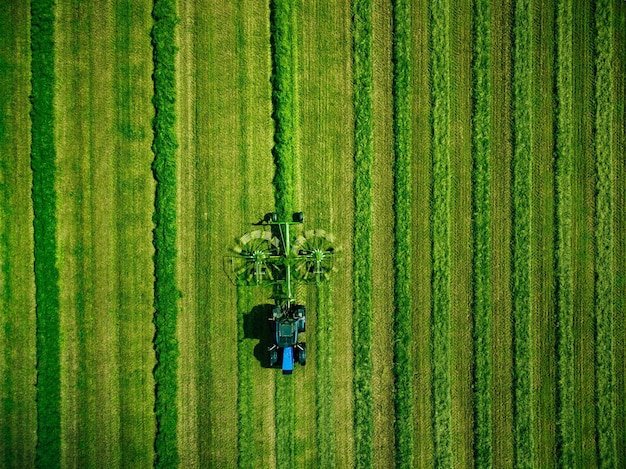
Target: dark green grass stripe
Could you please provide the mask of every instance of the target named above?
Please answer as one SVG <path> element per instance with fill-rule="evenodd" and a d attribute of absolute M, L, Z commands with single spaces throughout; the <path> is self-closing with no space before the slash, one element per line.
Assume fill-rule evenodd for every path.
<path fill-rule="evenodd" d="M 317 440 L 319 467 L 335 467 L 335 435 L 333 401 L 334 390 L 333 379 L 333 364 L 334 344 L 332 294 L 332 283 L 328 282 L 319 285 L 317 289 L 317 318 L 316 337 L 317 347 L 316 351 L 317 363 L 316 378 Z"/>
<path fill-rule="evenodd" d="M 557 75 L 556 82 L 557 104 L 556 147 L 556 161 L 557 245 L 556 249 L 557 289 L 557 359 L 558 375 L 557 388 L 558 394 L 557 405 L 558 459 L 560 467 L 573 467 L 575 463 L 574 377 L 573 296 L 572 249 L 572 196 L 571 192 L 573 155 L 573 79 L 572 4 L 571 0 L 559 0 L 557 7 Z"/>
<path fill-rule="evenodd" d="M 531 189 L 531 156 L 532 128 L 531 115 L 532 69 L 532 37 L 530 0 L 516 0 L 514 18 L 513 101 L 514 148 L 513 163 L 513 254 L 512 258 L 513 328 L 513 341 L 514 355 L 513 360 L 514 410 L 513 421 L 515 464 L 518 468 L 533 467 L 532 404 L 531 377 L 531 340 L 530 329 L 531 319 L 530 252 L 531 244 L 530 240 L 531 216 L 530 207 Z"/>
<path fill-rule="evenodd" d="M 176 170 L 175 153 L 177 146 L 175 131 L 175 99 L 176 95 L 175 60 L 177 49 L 175 45 L 175 29 L 178 21 L 175 2 L 171 0 L 156 0 L 153 9 L 154 24 L 152 31 L 152 39 L 154 59 L 154 98 L 155 116 L 153 121 L 154 137 L 152 148 L 154 153 L 153 171 L 156 181 L 154 245 L 155 282 L 154 317 L 155 330 L 154 345 L 157 360 L 154 370 L 155 388 L 155 410 L 157 426 L 155 441 L 155 467 L 176 467 L 179 461 L 176 436 L 177 426 L 177 412 L 176 403 L 177 389 L 178 345 L 176 337 L 177 301 L 180 295 L 176 285 Z"/>
<path fill-rule="evenodd" d="M 432 148 L 433 170 L 432 207 L 432 247 L 433 251 L 432 284 L 432 322 L 433 416 L 435 453 L 434 458 L 436 467 L 450 467 L 452 463 L 451 432 L 450 335 L 450 149 L 450 34 L 449 30 L 450 18 L 449 3 L 445 0 L 433 0 L 430 5 L 431 37 L 431 75 L 433 144 Z"/>
<path fill-rule="evenodd" d="M 353 269 L 354 293 L 353 328 L 354 358 L 354 399 L 355 463 L 356 467 L 371 467 L 373 463 L 373 427 L 372 364 L 372 177 L 373 151 L 373 93 L 372 30 L 372 6 L 370 0 L 353 0 L 353 33 L 355 140 L 354 169 L 355 173 L 354 261 Z"/>
<path fill-rule="evenodd" d="M 281 374 L 276 376 L 276 413 L 275 417 L 276 427 L 276 451 L 277 467 L 287 469 L 293 468 L 295 459 L 295 426 L 296 422 L 295 415 L 295 388 L 294 381 L 295 375 L 283 375 Z"/>
<path fill-rule="evenodd" d="M 271 0 L 270 5 L 271 48 L 272 60 L 272 89 L 273 117 L 275 128 L 273 154 L 275 166 L 275 173 L 273 181 L 275 189 L 275 207 L 280 219 L 286 219 L 293 212 L 294 194 L 294 185 L 293 176 L 294 172 L 296 123 L 295 68 L 293 46 L 294 42 L 293 11 L 293 3 L 289 0 Z"/>
<path fill-rule="evenodd" d="M 473 87 L 473 240 L 474 252 L 473 256 L 474 336 L 474 425 L 475 445 L 474 454 L 477 467 L 491 467 L 493 460 L 492 437 L 492 407 L 491 306 L 491 248 L 490 161 L 492 124 L 490 112 L 491 100 L 491 53 L 490 2 L 486 0 L 476 0 L 474 4 L 474 17 L 473 30 L 474 34 Z"/>
<path fill-rule="evenodd" d="M 596 87 L 595 144 L 597 177 L 596 184 L 596 280 L 595 303 L 596 325 L 596 386 L 598 461 L 600 467 L 616 467 L 615 415 L 614 384 L 613 327 L 614 264 L 613 259 L 613 164 L 612 159 L 613 105 L 613 88 L 612 63 L 613 59 L 612 2 L 608 0 L 598 0 L 595 11 L 596 17 Z"/>
<path fill-rule="evenodd" d="M 254 360 L 254 345 L 251 340 L 246 339 L 245 320 L 245 315 L 250 312 L 252 305 L 252 294 L 251 287 L 237 286 L 237 307 L 238 341 L 237 355 L 238 365 L 238 390 L 237 401 L 238 423 L 238 468 L 255 468 L 255 443 L 253 382 L 251 370 L 251 360 Z"/>
<path fill-rule="evenodd" d="M 54 468 L 60 466 L 60 373 L 59 314 L 59 275 L 56 263 L 56 195 L 54 186 L 56 163 L 54 140 L 54 17 L 52 0 L 34 0 L 31 5 L 32 90 L 31 95 L 31 164 L 33 175 L 32 193 L 34 217 L 34 249 L 36 300 L 37 393 L 37 430 L 36 467 Z"/>
<path fill-rule="evenodd" d="M 395 414 L 396 467 L 413 468 L 413 400 L 412 313 L 412 299 L 411 256 L 412 252 L 411 201 L 412 190 L 411 157 L 412 136 L 411 37 L 411 3 L 407 0 L 394 0 L 393 5 L 393 105 L 394 151 L 395 155 L 394 170 L 395 177 L 394 184 L 395 237 L 394 256 L 395 279 L 394 360 L 395 393 L 394 398 Z"/>

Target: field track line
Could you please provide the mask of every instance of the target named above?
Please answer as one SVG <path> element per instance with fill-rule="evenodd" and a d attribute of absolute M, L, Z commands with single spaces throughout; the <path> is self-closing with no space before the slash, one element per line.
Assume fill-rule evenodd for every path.
<path fill-rule="evenodd" d="M 571 192 L 573 148 L 573 81 L 572 4 L 571 0 L 560 0 L 556 8 L 557 36 L 557 69 L 556 82 L 557 104 L 556 155 L 555 169 L 556 197 L 557 208 L 556 213 L 557 242 L 556 251 L 557 285 L 557 367 L 558 371 L 557 386 L 558 397 L 557 418 L 557 452 L 558 464 L 562 467 L 573 467 L 575 463 L 574 379 L 573 294 L 572 259 L 572 196 Z"/>
<path fill-rule="evenodd" d="M 32 192 L 34 219 L 34 237 L 36 302 L 37 380 L 37 441 L 35 465 L 42 467 L 60 467 L 60 416 L 59 305 L 58 270 L 56 264 L 57 247 L 56 238 L 56 195 L 54 186 L 56 159 L 54 143 L 54 113 L 53 104 L 55 84 L 54 73 L 54 23 L 53 2 L 48 0 L 36 0 L 31 3 L 31 48 L 32 52 L 31 71 L 32 88 L 31 93 L 31 165 L 33 172 L 33 185 Z"/>
<path fill-rule="evenodd" d="M 412 167 L 412 93 L 411 2 L 398 0 L 392 6 L 393 41 L 393 118 L 394 150 L 394 236 L 395 304 L 394 327 L 394 367 L 395 389 L 394 397 L 395 415 L 395 459 L 397 467 L 412 468 L 414 463 L 414 420 L 413 405 L 415 398 L 413 390 L 414 359 L 413 350 L 413 305 L 412 290 L 413 282 L 411 269 L 412 261 L 413 230 L 412 219 L 412 194 L 413 190 Z"/>
<path fill-rule="evenodd" d="M 595 10 L 596 38 L 596 85 L 595 90 L 596 106 L 595 121 L 596 183 L 596 280 L 595 305 L 596 333 L 596 395 L 597 417 L 598 461 L 599 467 L 614 467 L 616 460 L 614 379 L 614 365 L 613 322 L 615 285 L 613 255 L 614 244 L 613 205 L 613 196 L 614 170 L 613 166 L 612 123 L 614 107 L 613 82 L 613 17 L 612 2 L 608 0 L 598 0 Z"/>
<path fill-rule="evenodd" d="M 29 33 L 30 12 L 28 3 L 4 1 L 0 7 L 4 13 L 0 19 L 0 85 L 4 91 L 0 101 L 0 188 L 0 334 L 0 466 L 8 468 L 30 467 L 34 464 L 35 456 L 37 420 L 34 383 L 36 378 L 36 340 L 33 332 L 36 328 L 34 275 L 33 268 L 33 211 L 31 195 L 32 179 L 30 164 L 30 127 L 29 108 L 31 51 Z"/>
<path fill-rule="evenodd" d="M 530 231 L 531 215 L 530 211 L 531 197 L 531 159 L 532 125 L 531 114 L 532 72 L 532 37 L 530 0 L 516 0 L 514 6 L 514 20 L 513 33 L 514 41 L 513 64 L 513 120 L 514 130 L 513 141 L 514 145 L 513 164 L 513 249 L 512 257 L 513 273 L 512 283 L 513 289 L 513 342 L 514 358 L 513 362 L 514 410 L 514 461 L 518 468 L 533 467 L 534 455 L 532 424 L 532 399 L 531 338 L 530 333 L 531 317 L 530 292 L 531 246 Z"/>
<path fill-rule="evenodd" d="M 430 74 L 430 37 L 429 6 L 426 1 L 412 5 L 412 25 L 413 49 L 411 57 L 413 73 L 413 101 L 414 123 L 412 143 L 415 152 L 412 158 L 412 170 L 414 182 L 412 215 L 414 231 L 412 241 L 414 246 L 413 259 L 413 286 L 414 302 L 413 307 L 414 371 L 413 388 L 420 391 L 415 393 L 414 454 L 414 463 L 419 467 L 428 468 L 434 465 L 433 429 L 432 424 L 433 406 L 431 379 L 432 375 L 431 356 L 431 341 L 432 335 L 430 330 L 432 315 L 431 286 L 432 263 L 431 254 L 432 244 L 430 223 L 431 219 L 431 206 L 430 201 L 432 182 L 431 141 L 431 103 L 429 90 Z"/>
<path fill-rule="evenodd" d="M 355 187 L 354 244 L 354 261 L 353 270 L 354 292 L 353 330 L 354 370 L 354 407 L 355 467 L 371 467 L 373 463 L 373 409 L 372 386 L 372 179 L 373 147 L 373 105 L 372 84 L 373 80 L 372 59 L 372 4 L 370 0 L 354 0 L 353 5 L 353 25 L 355 141 L 354 158 Z"/>
<path fill-rule="evenodd" d="M 474 351 L 474 458 L 477 467 L 489 467 L 493 466 L 492 381 L 492 307 L 491 296 L 492 292 L 491 213 L 491 190 L 492 126 L 491 103 L 492 97 L 491 68 L 491 10 L 489 1 L 479 0 L 474 3 L 473 44 L 474 57 L 472 66 L 473 74 L 473 167 L 472 171 L 473 187 L 473 279 Z"/>
<path fill-rule="evenodd" d="M 434 464 L 438 467 L 452 466 L 451 421 L 450 341 L 450 135 L 450 3 L 444 0 L 437 0 L 430 3 L 431 39 L 431 84 L 432 116 L 432 176 L 433 180 L 431 205 L 432 253 L 432 368 L 434 449 Z"/>
<path fill-rule="evenodd" d="M 532 395 L 533 408 L 532 419 L 535 464 L 540 467 L 550 467 L 556 464 L 556 412 L 557 368 L 555 360 L 557 315 L 556 307 L 555 244 L 556 237 L 555 214 L 554 161 L 555 138 L 554 134 L 555 118 L 555 61 L 556 41 L 555 6 L 553 2 L 533 2 L 531 6 L 533 20 L 532 45 L 532 96 L 531 189 L 531 281 L 531 316 L 530 320 L 531 340 L 531 381 L 535 391 Z"/>
<path fill-rule="evenodd" d="M 615 423 L 617 452 L 616 457 L 617 461 L 626 461 L 626 409 L 623 404 L 626 400 L 626 347 L 619 347 L 620 340 L 626 336 L 626 323 L 624 311 L 626 311 L 626 263 L 622 260 L 626 259 L 626 194 L 626 167 L 624 155 L 626 151 L 625 95 L 626 87 L 626 60 L 623 53 L 618 52 L 626 50 L 626 3 L 615 0 L 613 8 L 615 9 L 613 30 L 614 34 L 614 53 L 615 67 L 614 71 L 615 115 L 613 123 L 614 147 L 614 179 L 615 183 L 614 192 L 615 202 L 614 206 L 615 228 L 614 245 L 615 285 L 614 325 L 615 361 L 615 370 L 616 376 L 615 386 L 616 418 Z"/>
<path fill-rule="evenodd" d="M 464 467 L 472 464 L 474 435 L 472 377 L 473 360 L 472 321 L 472 222 L 472 110 L 471 92 L 472 88 L 472 54 L 471 43 L 472 6 L 470 1 L 450 2 L 450 54 L 449 58 L 450 68 L 450 184 L 449 189 L 450 209 L 450 367 L 451 403 L 451 449 L 453 456 L 452 465 Z"/>
<path fill-rule="evenodd" d="M 491 161 L 491 197 L 492 211 L 491 215 L 492 289 L 491 299 L 493 308 L 492 349 L 493 374 L 492 379 L 493 464 L 497 466 L 509 465 L 514 456 L 512 416 L 513 412 L 512 381 L 513 358 L 512 351 L 512 317 L 510 313 L 512 309 L 511 274 L 511 249 L 512 199 L 511 195 L 512 140 L 512 49 L 512 0 L 507 0 L 491 10 L 492 33 L 493 97 L 491 108 L 493 119 L 492 135 L 493 149 L 498 151 Z"/>
<path fill-rule="evenodd" d="M 153 122 L 154 134 L 153 149 L 154 155 L 153 170 L 156 181 L 154 245 L 155 249 L 154 263 L 155 273 L 154 321 L 155 327 L 154 345 L 157 361 L 154 369 L 155 389 L 155 410 L 157 426 L 155 441 L 155 464 L 156 468 L 177 466 L 179 459 L 177 445 L 177 410 L 176 406 L 177 384 L 178 343 L 176 339 L 176 320 L 178 312 L 177 302 L 180 295 L 176 282 L 176 171 L 175 152 L 177 145 L 174 125 L 176 88 L 175 61 L 176 56 L 175 29 L 177 21 L 175 1 L 171 0 L 157 0 L 153 7 L 154 22 L 151 34 L 154 50 L 154 97 L 155 117 Z"/>

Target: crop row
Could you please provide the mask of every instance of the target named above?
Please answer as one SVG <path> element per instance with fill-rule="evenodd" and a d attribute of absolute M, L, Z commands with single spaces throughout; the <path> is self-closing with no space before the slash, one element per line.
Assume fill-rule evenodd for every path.
<path fill-rule="evenodd" d="M 154 22 L 152 32 L 154 71 L 154 94 L 153 101 L 155 112 L 153 123 L 154 137 L 152 148 L 154 154 L 153 171 L 156 187 L 154 220 L 155 224 L 153 241 L 155 250 L 154 259 L 155 277 L 154 318 L 155 330 L 154 345 L 156 356 L 156 364 L 154 369 L 156 429 L 155 446 L 155 467 L 176 467 L 179 459 L 177 448 L 177 412 L 176 403 L 177 389 L 178 345 L 176 337 L 177 301 L 180 295 L 176 285 L 176 168 L 175 153 L 177 146 L 175 131 L 175 101 L 176 95 L 175 62 L 177 50 L 175 43 L 175 31 L 178 20 L 176 13 L 176 2 L 172 0 L 156 0 L 153 9 Z"/>
<path fill-rule="evenodd" d="M 557 273 L 557 310 L 558 402 L 557 415 L 558 437 L 558 454 L 559 462 L 562 467 L 573 467 L 575 463 L 574 435 L 575 431 L 574 410 L 574 360 L 572 248 L 571 179 L 573 152 L 572 142 L 573 136 L 573 81 L 572 4 L 571 0 L 560 0 L 557 6 L 557 74 L 556 82 L 557 102 L 556 148 L 555 177 L 556 181 L 557 227 L 556 265 Z"/>
<path fill-rule="evenodd" d="M 513 201 L 513 292 L 514 396 L 514 444 L 515 462 L 517 467 L 531 467 L 533 463 L 531 372 L 531 344 L 530 327 L 531 323 L 530 286 L 530 242 L 531 152 L 532 133 L 531 129 L 532 57 L 532 39 L 530 0 L 517 0 L 515 6 L 514 29 L 514 51 L 513 88 L 514 110 Z"/>
<path fill-rule="evenodd" d="M 294 194 L 294 181 L 293 177 L 295 153 L 295 105 L 293 39 L 293 3 L 287 0 L 270 0 L 270 18 L 272 69 L 271 81 L 272 85 L 273 118 L 275 126 L 273 154 L 275 169 L 274 182 L 275 198 L 275 208 L 280 219 L 286 219 L 293 212 Z M 276 398 L 275 423 L 276 429 L 276 458 L 278 467 L 290 468 L 294 466 L 295 448 L 294 434 L 295 428 L 295 391 L 294 380 L 289 377 L 278 376 L 276 380 Z"/>
<path fill-rule="evenodd" d="M 252 305 L 251 296 L 251 287 L 237 285 L 237 325 L 238 329 L 237 366 L 238 385 L 237 402 L 238 428 L 238 468 L 255 468 L 254 407 L 253 384 L 250 359 L 253 353 L 253 347 L 246 346 L 246 340 L 244 316 L 249 312 Z"/>
<path fill-rule="evenodd" d="M 612 41 L 613 29 L 612 2 L 608 0 L 598 0 L 595 10 L 596 14 L 596 29 L 597 33 L 595 62 L 596 68 L 596 114 L 595 118 L 596 138 L 595 145 L 597 178 L 596 185 L 596 296 L 595 300 L 596 314 L 596 391 L 598 450 L 600 467 L 615 467 L 616 462 L 615 417 L 615 408 L 613 374 L 614 365 L 613 348 L 613 296 L 614 292 L 613 235 L 613 206 L 612 127 L 614 109 L 612 68 L 613 57 Z"/>
<path fill-rule="evenodd" d="M 316 333 L 316 355 L 317 359 L 316 380 L 316 393 L 318 462 L 320 467 L 333 467 L 335 463 L 335 447 L 334 443 L 335 433 L 333 405 L 333 396 L 334 392 L 333 379 L 333 323 L 332 294 L 332 284 L 323 283 L 318 286 L 316 316 L 317 320 Z"/>
<path fill-rule="evenodd" d="M 492 446 L 492 407 L 491 382 L 492 378 L 491 339 L 492 326 L 491 321 L 491 260 L 490 237 L 491 223 L 490 184 L 491 120 L 490 112 L 491 94 L 491 79 L 490 2 L 486 0 L 477 0 L 474 4 L 473 85 L 473 166 L 472 174 L 473 182 L 473 266 L 474 360 L 474 426 L 475 449 L 474 453 L 477 467 L 490 467 L 493 461 Z"/>
<path fill-rule="evenodd" d="M 56 157 L 54 142 L 54 25 L 53 0 L 33 0 L 31 7 L 31 45 L 32 51 L 31 74 L 32 85 L 31 100 L 31 139 L 32 194 L 34 217 L 34 262 L 36 294 L 37 426 L 36 466 L 52 468 L 60 466 L 60 371 L 59 316 L 59 275 L 56 263 L 56 195 L 54 185 L 55 181 Z"/>
<path fill-rule="evenodd" d="M 413 468 L 413 368 L 412 345 L 412 290 L 411 265 L 412 228 L 410 222 L 412 218 L 411 209 L 412 192 L 411 157 L 412 138 L 411 49 L 411 3 L 407 0 L 395 0 L 393 5 L 393 120 L 395 161 L 394 166 L 394 203 L 395 219 L 394 236 L 395 240 L 394 251 L 395 284 L 394 351 L 395 402 L 396 466 L 403 468 Z"/>
<path fill-rule="evenodd" d="M 354 186 L 355 198 L 353 271 L 354 289 L 353 331 L 354 339 L 354 397 L 355 463 L 356 467 L 371 467 L 373 463 L 373 434 L 372 369 L 372 200 L 373 130 L 373 109 L 372 8 L 371 0 L 356 0 L 353 4 L 354 114 L 355 122 Z"/>
<path fill-rule="evenodd" d="M 294 194 L 294 183 L 293 179 L 295 152 L 295 127 L 296 123 L 295 108 L 295 89 L 294 76 L 295 70 L 293 50 L 294 36 L 292 2 L 285 0 L 272 0 L 270 4 L 271 51 L 272 55 L 272 74 L 271 78 L 272 88 L 273 117 L 275 128 L 273 153 L 275 172 L 273 181 L 275 189 L 275 209 L 281 219 L 285 219 L 293 212 Z"/>
<path fill-rule="evenodd" d="M 433 182 L 432 193 L 432 256 L 433 260 L 432 275 L 432 339 L 434 455 L 435 465 L 439 467 L 447 467 L 452 465 L 451 440 L 450 325 L 450 239 L 449 235 L 450 211 L 450 75 L 449 59 L 450 49 L 449 24 L 449 3 L 444 0 L 434 0 L 430 3 L 431 49 L 432 137 Z"/>

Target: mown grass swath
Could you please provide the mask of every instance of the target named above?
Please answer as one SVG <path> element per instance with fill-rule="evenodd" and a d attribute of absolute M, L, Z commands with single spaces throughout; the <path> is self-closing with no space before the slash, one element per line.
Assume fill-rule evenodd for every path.
<path fill-rule="evenodd" d="M 32 90 L 31 95 L 31 164 L 33 176 L 32 194 L 34 217 L 34 260 L 36 295 L 37 401 L 37 427 L 36 466 L 49 468 L 60 467 L 60 366 L 59 321 L 59 275 L 56 263 L 56 195 L 54 186 L 55 180 L 56 155 L 54 143 L 54 25 L 53 0 L 34 0 L 31 5 Z"/>
<path fill-rule="evenodd" d="M 432 236 L 432 357 L 434 454 L 435 465 L 439 467 L 449 467 L 452 463 L 451 438 L 451 398 L 450 365 L 450 240 L 449 232 L 450 216 L 450 78 L 449 56 L 450 52 L 449 13 L 449 3 L 445 0 L 433 0 L 430 5 L 431 38 L 432 148 L 433 177 L 431 230 Z"/>
<path fill-rule="evenodd" d="M 155 410 L 157 425 L 155 444 L 155 467 L 176 467 L 179 460 L 176 441 L 177 419 L 176 397 L 177 391 L 178 344 L 176 338 L 177 302 L 180 295 L 176 285 L 176 170 L 175 153 L 177 146 L 175 131 L 175 99 L 176 95 L 175 60 L 177 49 L 175 45 L 175 30 L 178 19 L 176 15 L 176 3 L 172 0 L 156 0 L 153 9 L 154 23 L 152 33 L 154 68 L 154 100 L 155 116 L 153 121 L 154 137 L 152 148 L 154 153 L 153 172 L 156 181 L 154 245 L 155 282 L 154 317 L 155 330 L 154 345 L 157 360 L 154 370 L 155 388 Z"/>
<path fill-rule="evenodd" d="M 318 461 L 319 467 L 335 467 L 335 433 L 333 403 L 334 388 L 333 383 L 333 355 L 334 347 L 332 295 L 332 283 L 321 283 L 317 289 L 317 305 L 316 312 L 317 316 L 316 335 L 316 385 L 317 433 Z"/>
<path fill-rule="evenodd" d="M 557 309 L 557 355 L 558 379 L 557 384 L 558 396 L 557 407 L 558 448 L 558 459 L 561 467 L 573 467 L 575 463 L 574 377 L 573 294 L 572 255 L 572 196 L 571 192 L 573 155 L 573 83 L 572 0 L 559 0 L 557 7 L 557 75 L 556 79 L 557 107 L 555 180 L 557 209 L 556 213 L 557 235 L 556 239 Z"/>
<path fill-rule="evenodd" d="M 394 328 L 394 364 L 395 390 L 394 399 L 395 415 L 396 467 L 413 468 L 413 398 L 412 313 L 411 255 L 412 251 L 411 202 L 412 186 L 411 163 L 412 130 L 411 43 L 411 3 L 407 0 L 394 0 L 393 5 L 393 101 L 394 159 L 394 203 L 395 219 L 394 233 L 395 305 Z"/>
<path fill-rule="evenodd" d="M 532 25 L 530 0 L 516 0 L 514 19 L 513 108 L 514 149 L 513 160 L 513 197 L 512 201 L 513 219 L 512 289 L 513 303 L 513 347 L 514 409 L 513 422 L 515 463 L 517 467 L 533 467 L 531 369 L 531 342 L 530 327 L 531 323 L 530 284 L 530 235 L 531 215 L 530 211 L 531 185 L 531 158 L 532 129 L 531 114 L 532 72 Z"/>
<path fill-rule="evenodd" d="M 292 1 L 286 0 L 271 0 L 270 5 L 271 50 L 272 58 L 272 92 L 273 116 L 275 128 L 273 154 L 275 166 L 274 184 L 275 194 L 275 209 L 280 219 L 288 219 L 293 210 L 294 186 L 293 176 L 295 153 L 295 105 L 293 41 L 293 24 L 294 18 Z M 278 467 L 288 468 L 293 467 L 295 452 L 294 430 L 295 424 L 295 390 L 293 376 L 278 376 L 276 382 L 276 409 L 275 413 L 276 435 L 276 456 Z"/>
<path fill-rule="evenodd" d="M 596 18 L 596 53 L 595 57 L 596 75 L 596 88 L 595 145 L 597 178 L 596 183 L 596 280 L 595 303 L 596 325 L 596 391 L 598 451 L 600 467 L 616 467 L 615 408 L 613 374 L 614 370 L 613 343 L 613 317 L 614 273 L 613 250 L 613 151 L 612 147 L 613 111 L 613 78 L 612 74 L 613 52 L 612 2 L 608 0 L 598 0 L 595 10 Z"/>
<path fill-rule="evenodd" d="M 353 4 L 354 103 L 355 131 L 354 178 L 355 176 L 354 257 L 353 273 L 354 287 L 353 332 L 354 336 L 354 393 L 355 463 L 356 467 L 371 467 L 373 463 L 373 435 L 372 364 L 372 195 L 373 133 L 373 94 L 372 29 L 372 9 L 371 0 L 355 0 Z"/>
<path fill-rule="evenodd" d="M 492 331 L 491 310 L 491 243 L 490 164 L 492 127 L 490 110 L 491 100 L 491 53 L 490 2 L 486 0 L 476 0 L 474 4 L 473 41 L 473 87 L 472 91 L 473 103 L 473 166 L 472 170 L 473 188 L 473 265 L 474 365 L 474 437 L 475 445 L 474 454 L 477 467 L 491 467 L 493 462 L 492 439 L 492 397 L 491 393 L 492 381 L 491 335 Z"/>
<path fill-rule="evenodd" d="M 237 312 L 238 334 L 237 362 L 238 386 L 237 404 L 238 422 L 238 468 L 255 468 L 254 407 L 253 384 L 250 359 L 254 359 L 253 351 L 254 345 L 250 346 L 250 340 L 246 341 L 245 326 L 245 315 L 249 313 L 252 305 L 252 287 L 237 285 Z"/>

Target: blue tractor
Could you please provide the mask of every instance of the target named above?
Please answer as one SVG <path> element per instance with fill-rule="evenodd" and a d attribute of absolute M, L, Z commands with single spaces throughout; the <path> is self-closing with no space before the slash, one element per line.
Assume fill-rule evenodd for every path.
<path fill-rule="evenodd" d="M 270 320 L 274 342 L 268 349 L 270 366 L 274 367 L 280 362 L 284 374 L 292 374 L 295 362 L 306 365 L 306 344 L 300 341 L 300 335 L 306 331 L 306 306 L 296 303 L 293 288 L 295 284 L 317 284 L 327 279 L 333 267 L 335 253 L 332 236 L 321 230 L 301 231 L 293 226 L 303 224 L 304 218 L 302 212 L 293 213 L 292 221 L 279 221 L 277 214 L 271 213 L 256 225 L 261 228 L 241 236 L 235 251 L 237 255 L 230 258 L 232 271 L 235 275 L 237 283 L 245 285 L 273 285 L 275 304 L 272 308 Z"/>

